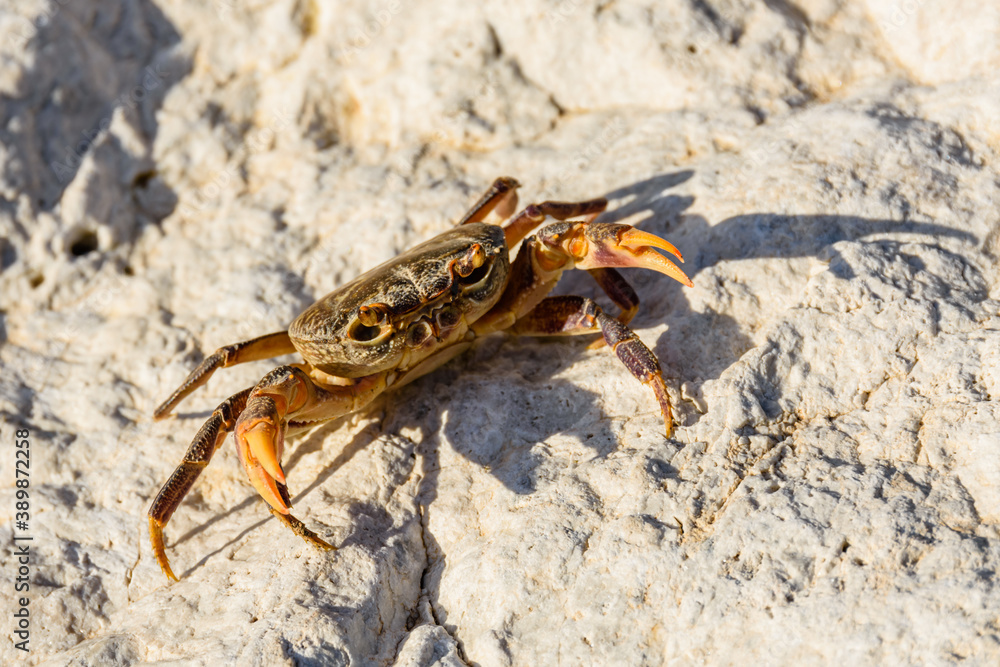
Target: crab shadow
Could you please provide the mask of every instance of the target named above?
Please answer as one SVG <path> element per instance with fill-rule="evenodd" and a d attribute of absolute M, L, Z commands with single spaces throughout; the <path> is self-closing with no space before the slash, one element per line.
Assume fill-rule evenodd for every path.
<path fill-rule="evenodd" d="M 613 208 L 598 219 L 603 222 L 618 222 L 630 217 L 629 223 L 656 235 L 668 238 L 686 254 L 683 270 L 693 281 L 704 271 L 725 262 L 759 259 L 821 258 L 834 276 L 847 282 L 859 274 L 849 258 L 841 254 L 836 245 L 843 241 L 878 245 L 881 252 L 901 256 L 918 270 L 924 269 L 918 258 L 906 254 L 901 242 L 884 238 L 891 232 L 925 236 L 924 243 L 964 264 L 979 284 L 986 284 L 977 268 L 939 245 L 937 239 L 948 237 L 970 243 L 979 242 L 973 234 L 934 223 L 825 214 L 795 215 L 761 212 L 734 216 L 712 225 L 703 216 L 684 213 L 694 201 L 693 197 L 668 193 L 669 189 L 689 179 L 694 172 L 683 171 L 658 176 L 607 193 Z M 688 382 L 696 386 L 717 378 L 753 346 L 751 337 L 732 316 L 709 309 L 699 312 L 692 309 L 684 286 L 658 273 L 645 271 L 628 274 L 640 295 L 655 295 L 655 299 L 643 304 L 632 324 L 639 329 L 665 322 L 670 325 L 653 346 L 666 376 L 678 384 Z M 695 420 L 699 417 L 691 411 L 685 416 Z"/>
<path fill-rule="evenodd" d="M 536 422 L 548 423 L 547 434 L 566 433 L 594 449 L 594 457 L 605 457 L 617 444 L 618 436 L 609 426 L 596 395 L 555 377 L 586 353 L 586 341 L 523 339 L 518 345 L 501 344 L 484 366 L 496 376 L 494 384 L 478 383 L 480 388 L 489 388 L 485 397 L 470 391 L 478 384 L 459 374 L 455 363 L 416 383 L 409 400 L 425 401 L 427 396 L 447 400 L 447 420 L 444 409 L 425 404 L 422 409 L 437 418 L 425 421 L 425 437 L 417 449 L 422 459 L 422 479 L 418 497 L 425 523 L 437 496 L 441 467 L 441 447 L 449 445 L 467 460 L 482 466 L 515 494 L 531 494 L 554 456 L 540 447 Z M 788 259 L 812 256 L 829 260 L 829 269 L 839 280 L 851 280 L 857 271 L 835 245 L 843 240 L 877 244 L 902 255 L 898 242 L 865 237 L 904 232 L 935 238 L 948 237 L 976 243 L 974 235 L 932 223 L 833 215 L 794 215 L 755 213 L 731 217 L 713 226 L 699 215 L 685 215 L 694 198 L 668 192 L 692 177 L 692 171 L 679 171 L 641 181 L 605 194 L 613 207 L 598 219 L 603 222 L 618 222 L 634 216 L 633 225 L 674 242 L 689 253 L 684 269 L 691 278 L 722 262 L 767 258 Z M 682 285 L 665 276 L 647 271 L 629 274 L 640 296 L 655 294 L 632 322 L 638 330 L 664 321 L 681 323 L 666 330 L 653 347 L 667 376 L 677 384 L 715 379 L 752 347 L 752 339 L 735 318 L 723 313 L 694 311 Z M 436 607 L 446 556 L 430 530 L 423 531 L 429 560 L 422 585 Z M 578 293 L 608 303 L 580 271 L 561 282 L 555 293 Z M 650 458 L 646 470 L 656 479 L 672 477 L 677 471 L 665 461 Z M 701 341 L 693 355 L 686 350 L 685 341 L 695 335 Z M 442 619 L 438 620 L 456 637 L 455 629 Z"/>
<path fill-rule="evenodd" d="M 436 476 L 439 471 L 437 448 L 444 444 L 483 468 L 516 494 L 530 494 L 537 488 L 539 471 L 553 458 L 544 441 L 557 434 L 568 435 L 592 450 L 594 457 L 603 458 L 617 447 L 619 435 L 602 408 L 600 396 L 558 376 L 585 356 L 591 337 L 537 338 L 524 337 L 486 344 L 398 393 L 395 400 L 419 404 L 426 435 L 419 449 L 425 463 L 423 501 L 436 497 Z M 607 193 L 612 208 L 597 220 L 615 223 L 630 218 L 630 224 L 673 241 L 689 255 L 683 268 L 694 281 L 704 271 L 723 262 L 758 259 L 789 259 L 813 256 L 825 259 L 833 275 L 846 282 L 859 273 L 837 249 L 839 241 L 879 244 L 881 249 L 902 254 L 900 243 L 883 238 L 892 232 L 927 236 L 931 245 L 944 236 L 975 243 L 975 235 L 934 223 L 834 215 L 795 215 L 755 213 L 731 217 L 713 225 L 701 216 L 686 214 L 694 198 L 670 192 L 691 178 L 694 172 L 686 170 L 656 176 Z M 640 330 L 664 322 L 672 325 L 650 346 L 660 359 L 666 376 L 674 387 L 686 382 L 697 385 L 718 377 L 752 347 L 752 338 L 731 315 L 710 310 L 694 311 L 683 286 L 669 277 L 649 271 L 632 271 L 625 275 L 636 287 L 642 304 L 632 326 Z M 555 293 L 577 293 L 610 304 L 584 272 L 572 272 L 561 282 Z M 695 335 L 700 343 L 694 347 L 684 343 Z"/>

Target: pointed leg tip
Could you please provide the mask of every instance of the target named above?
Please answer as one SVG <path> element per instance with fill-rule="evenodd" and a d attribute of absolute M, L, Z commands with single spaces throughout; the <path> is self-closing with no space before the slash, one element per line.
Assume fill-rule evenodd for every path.
<path fill-rule="evenodd" d="M 591 350 L 597 350 L 606 347 L 607 345 L 606 341 L 602 338 L 598 338 L 589 344 L 586 349 Z"/>
<path fill-rule="evenodd" d="M 166 556 L 162 530 L 163 526 L 160 521 L 153 517 L 149 517 L 149 525 L 151 545 L 155 559 L 163 572 L 170 581 L 177 582 L 179 580 L 170 567 L 169 560 Z"/>
<path fill-rule="evenodd" d="M 665 383 L 662 378 L 662 374 L 658 372 L 649 377 L 646 381 L 653 390 L 660 407 L 664 423 L 666 437 L 671 438 L 674 433 L 674 421 L 670 402 Z"/>
<path fill-rule="evenodd" d="M 301 521 L 290 514 L 282 514 L 269 507 L 272 515 L 311 545 L 320 550 L 325 551 L 336 551 L 339 549 L 321 538 Z"/>
<path fill-rule="evenodd" d="M 672 415 L 672 411 L 669 406 L 669 404 L 665 406 L 661 404 L 661 411 L 664 421 L 664 425 L 665 435 L 668 439 L 673 437 L 675 433 L 674 423 Z"/>
<path fill-rule="evenodd" d="M 153 419 L 159 421 L 171 417 L 174 413 L 174 409 L 180 401 L 176 392 L 157 406 L 153 412 Z"/>
<path fill-rule="evenodd" d="M 307 541 L 320 551 L 328 552 L 339 550 L 335 546 L 327 542 L 311 531 L 307 531 L 311 534 L 304 537 Z"/>

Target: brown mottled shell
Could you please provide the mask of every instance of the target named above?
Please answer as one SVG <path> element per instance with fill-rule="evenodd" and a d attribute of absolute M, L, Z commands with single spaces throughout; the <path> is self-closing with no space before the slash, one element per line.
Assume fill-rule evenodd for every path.
<path fill-rule="evenodd" d="M 437 346 L 429 346 L 419 355 L 405 354 L 407 326 L 423 318 L 434 321 L 435 313 L 446 306 L 464 316 L 464 326 L 473 323 L 497 302 L 506 285 L 510 267 L 504 232 L 500 226 L 482 223 L 471 223 L 452 229 L 369 271 L 319 300 L 296 318 L 289 328 L 289 335 L 295 347 L 306 360 L 324 372 L 347 378 L 360 377 L 396 367 L 401 371 L 408 370 L 400 365 L 404 358 L 409 368 L 436 350 Z M 359 307 L 384 303 L 387 307 L 387 326 L 391 327 L 391 333 L 371 341 L 357 341 L 348 334 L 357 326 Z M 474 244 L 481 246 L 489 272 L 471 288 L 457 273 L 453 263 L 468 255 Z M 443 346 L 451 343 L 455 335 L 464 334 L 464 330 L 454 334 Z"/>

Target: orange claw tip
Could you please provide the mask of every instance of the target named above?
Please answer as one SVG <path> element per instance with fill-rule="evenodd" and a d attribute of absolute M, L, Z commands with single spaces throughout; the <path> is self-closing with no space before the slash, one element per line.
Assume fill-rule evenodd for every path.
<path fill-rule="evenodd" d="M 690 279 L 671 261 L 662 255 L 649 248 L 641 248 L 634 251 L 634 259 L 630 262 L 623 265 L 628 266 L 651 269 L 673 278 L 688 287 L 694 286 Z"/>
<path fill-rule="evenodd" d="M 269 475 L 264 469 L 258 466 L 254 466 L 248 473 L 249 480 L 262 498 L 276 511 L 282 514 L 289 514 L 291 509 L 284 501 L 278 491 L 274 478 Z"/>
<path fill-rule="evenodd" d="M 282 483 L 286 482 L 285 477 L 278 461 L 275 443 L 277 434 L 275 429 L 270 424 L 262 421 L 241 435 L 246 442 L 253 457 L 262 468 L 275 479 Z"/>
<path fill-rule="evenodd" d="M 679 250 L 669 242 L 657 236 L 632 228 L 622 233 L 619 239 L 619 246 L 636 247 L 648 246 L 660 248 L 669 252 L 674 255 L 684 264 L 684 259 Z"/>

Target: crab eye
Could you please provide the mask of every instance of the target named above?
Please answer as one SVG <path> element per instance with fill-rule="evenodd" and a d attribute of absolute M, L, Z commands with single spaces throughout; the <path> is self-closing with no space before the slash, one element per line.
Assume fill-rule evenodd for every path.
<path fill-rule="evenodd" d="M 357 320 L 349 331 L 349 335 L 352 340 L 359 342 L 367 342 L 377 339 L 382 333 L 382 327 L 376 326 L 369 326 Z"/>
<path fill-rule="evenodd" d="M 473 285 L 482 281 L 489 273 L 491 266 L 489 263 L 485 263 L 471 271 L 468 275 L 464 276 L 459 275 L 458 282 L 464 285 Z"/>
<path fill-rule="evenodd" d="M 490 264 L 487 260 L 486 254 L 481 245 L 475 242 L 468 250 L 465 255 L 454 262 L 454 272 L 458 283 L 462 285 L 473 285 L 482 281 L 489 272 Z"/>
<path fill-rule="evenodd" d="M 357 315 L 358 320 L 366 326 L 373 327 L 384 322 L 389 312 L 389 305 L 382 302 L 377 302 L 370 304 L 361 306 L 358 310 Z"/>

